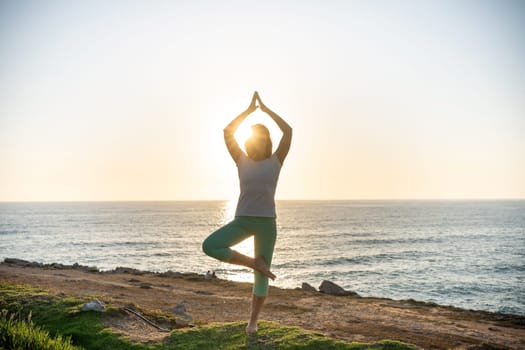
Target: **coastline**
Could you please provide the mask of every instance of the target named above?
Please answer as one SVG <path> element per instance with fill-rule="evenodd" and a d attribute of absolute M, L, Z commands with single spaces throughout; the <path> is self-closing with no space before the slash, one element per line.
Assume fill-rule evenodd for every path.
<path fill-rule="evenodd" d="M 413 300 L 396 300 L 384 298 L 328 295 L 320 292 L 309 292 L 298 289 L 284 289 L 271 286 L 269 296 L 260 318 L 267 320 L 320 332 L 334 338 L 346 341 L 374 342 L 385 338 L 406 342 L 424 348 L 445 348 L 473 349 L 482 345 L 487 349 L 517 349 L 525 347 L 525 316 L 464 309 Z M 207 279 L 202 274 L 172 272 L 157 273 L 122 267 L 109 271 L 100 271 L 96 268 L 81 265 L 45 264 L 15 259 L 6 259 L 0 265 L 0 281 L 13 284 L 25 284 L 70 296 L 99 296 L 116 305 L 134 304 L 149 310 L 162 310 L 184 302 L 197 325 L 204 325 L 213 322 L 226 322 L 245 321 L 248 317 L 251 288 L 251 283 L 229 281 L 217 278 Z M 153 332 L 139 335 L 116 328 L 130 338 L 138 336 L 140 340 L 155 339 L 164 335 Z"/>

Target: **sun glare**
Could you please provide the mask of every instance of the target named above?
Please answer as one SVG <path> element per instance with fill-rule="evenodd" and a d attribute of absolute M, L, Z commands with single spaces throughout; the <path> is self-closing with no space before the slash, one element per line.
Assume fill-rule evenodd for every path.
<path fill-rule="evenodd" d="M 247 118 L 238 128 L 234 136 L 241 149 L 246 151 L 244 146 L 246 139 L 250 137 L 252 133 L 251 126 L 255 124 L 261 123 L 269 129 L 270 133 L 273 143 L 273 150 L 275 150 L 277 144 L 280 140 L 282 134 L 281 132 L 273 120 L 270 119 L 266 114 L 259 110 L 257 110 Z"/>
<path fill-rule="evenodd" d="M 234 136 L 237 141 L 237 142 L 242 149 L 244 149 L 245 142 L 252 134 L 251 124 L 245 122 L 240 125 Z"/>

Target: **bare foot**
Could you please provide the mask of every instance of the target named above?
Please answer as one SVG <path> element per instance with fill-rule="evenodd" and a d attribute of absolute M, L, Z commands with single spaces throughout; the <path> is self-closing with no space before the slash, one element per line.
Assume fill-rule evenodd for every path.
<path fill-rule="evenodd" d="M 255 260 L 255 265 L 256 269 L 264 275 L 273 280 L 277 277 L 269 270 L 269 269 L 266 264 L 265 260 L 263 256 L 258 256 Z"/>
<path fill-rule="evenodd" d="M 248 324 L 245 330 L 247 335 L 250 336 L 256 334 L 258 329 L 256 323 L 255 325 L 249 324 Z"/>

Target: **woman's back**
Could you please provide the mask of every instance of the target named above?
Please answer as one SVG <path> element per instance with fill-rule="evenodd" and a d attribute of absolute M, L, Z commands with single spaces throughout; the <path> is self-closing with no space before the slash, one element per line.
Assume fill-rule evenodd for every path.
<path fill-rule="evenodd" d="M 251 216 L 276 217 L 275 204 L 274 198 L 277 184 L 281 168 L 280 162 L 275 154 L 266 159 L 258 161 L 253 160 L 244 154 L 241 154 L 237 163 L 240 188 L 240 193 L 237 205 L 235 216 Z"/>

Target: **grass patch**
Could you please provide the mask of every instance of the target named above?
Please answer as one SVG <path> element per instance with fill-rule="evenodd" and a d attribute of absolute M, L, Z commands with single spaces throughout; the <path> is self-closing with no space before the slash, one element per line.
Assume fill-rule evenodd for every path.
<path fill-rule="evenodd" d="M 329 338 L 320 333 L 306 330 L 299 327 L 283 326 L 277 323 L 268 321 L 260 321 L 257 336 L 245 337 L 244 330 L 246 323 L 242 322 L 224 323 L 212 323 L 204 327 L 174 330 L 165 342 L 169 349 L 194 349 L 213 350 L 217 349 L 232 350 L 242 349 L 259 350 L 279 349 L 286 350 L 300 349 L 305 350 L 316 350 L 321 349 L 344 350 L 378 349 L 385 350 L 411 350 L 416 349 L 414 346 L 397 341 L 385 340 L 375 343 L 362 343 L 354 342 L 350 343 Z"/>
<path fill-rule="evenodd" d="M 103 324 L 104 313 L 88 312 L 79 313 L 78 311 L 83 304 L 91 300 L 84 298 L 59 297 L 51 294 L 47 291 L 40 290 L 32 287 L 0 283 L 0 309 L 5 309 L 9 312 L 17 315 L 21 318 L 27 318 L 31 312 L 33 322 L 49 332 L 53 336 L 69 336 L 73 344 L 88 349 L 106 349 L 110 350 L 129 349 L 147 349 L 147 347 L 135 344 L 106 328 Z"/>
<path fill-rule="evenodd" d="M 48 332 L 33 324 L 30 317 L 26 320 L 17 320 L 14 314 L 9 315 L 7 310 L 3 310 L 0 319 L 0 349 L 28 349 L 51 350 L 80 350 L 80 348 L 72 346 L 70 338 L 59 336 L 55 338 L 50 336 Z"/>
<path fill-rule="evenodd" d="M 32 313 L 32 320 L 39 330 L 51 340 L 57 339 L 67 342 L 69 338 L 72 344 L 87 350 L 94 349 L 122 350 L 129 349 L 174 350 L 178 349 L 191 350 L 219 349 L 232 350 L 242 349 L 251 350 L 283 349 L 349 349 L 353 350 L 364 349 L 403 350 L 416 348 L 408 344 L 389 340 L 369 344 L 361 343 L 349 343 L 333 339 L 316 332 L 308 331 L 298 327 L 283 326 L 275 322 L 263 321 L 259 322 L 259 333 L 255 336 L 247 337 L 244 332 L 245 322 L 221 323 L 213 323 L 198 327 L 173 330 L 162 342 L 149 344 L 136 343 L 112 331 L 104 326 L 104 317 L 115 317 L 119 312 L 98 313 L 94 312 L 78 312 L 79 308 L 92 299 L 84 298 L 73 298 L 54 295 L 47 291 L 40 290 L 29 286 L 13 285 L 0 282 L 0 308 L 20 318 L 27 318 Z M 72 347 L 63 350 L 77 349 Z"/>

